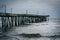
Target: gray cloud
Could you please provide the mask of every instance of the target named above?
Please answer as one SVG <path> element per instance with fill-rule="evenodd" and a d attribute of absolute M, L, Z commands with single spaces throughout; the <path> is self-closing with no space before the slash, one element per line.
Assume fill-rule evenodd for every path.
<path fill-rule="evenodd" d="M 22 12 L 21 9 L 26 10 L 26 9 L 30 11 L 32 11 L 33 11 L 35 14 L 36 10 L 38 11 L 38 9 L 40 13 L 45 13 L 51 15 L 52 17 L 56 17 L 54 16 L 58 17 L 58 14 L 60 14 L 60 10 L 59 12 L 60 8 L 60 0 L 7 0 L 7 4 L 6 2 L 7 6 L 7 9 L 12 8 L 16 10 L 16 11 L 13 11 L 17 13 L 17 10 L 19 13 L 21 11 L 22 13 L 23 11 Z M 5 4 L 5 1 L 0 0 L 0 4 L 2 4 L 3 1 Z M 1 3 L 1 1 L 2 1 L 2 2 Z M 32 13 L 33 12 L 31 12 L 31 13 Z M 35 12 L 34 12 L 34 11 L 35 11 Z"/>

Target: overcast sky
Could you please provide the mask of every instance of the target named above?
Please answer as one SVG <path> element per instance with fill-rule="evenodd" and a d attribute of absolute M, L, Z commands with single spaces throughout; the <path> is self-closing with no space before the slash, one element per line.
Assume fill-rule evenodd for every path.
<path fill-rule="evenodd" d="M 7 12 L 11 13 L 9 12 L 11 12 L 11 7 L 12 9 L 12 13 L 26 13 L 26 10 L 28 10 L 28 13 L 31 14 L 46 15 L 50 15 L 51 18 L 59 18 L 60 16 L 60 0 L 6 0 L 8 1 L 4 0 L 0 0 L 0 12 L 2 12 L 3 11 L 4 13 L 4 5 L 2 9 L 2 4 L 5 5 L 6 3 L 6 8 Z"/>

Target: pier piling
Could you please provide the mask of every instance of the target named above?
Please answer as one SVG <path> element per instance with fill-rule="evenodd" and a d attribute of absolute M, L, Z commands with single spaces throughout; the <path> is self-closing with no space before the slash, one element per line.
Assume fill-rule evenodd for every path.
<path fill-rule="evenodd" d="M 37 15 L 25 14 L 17 14 L 5 13 L 0 13 L 0 15 L 2 22 L 2 31 L 4 32 L 13 27 L 20 26 L 20 25 L 24 25 L 26 23 L 35 23 L 47 21 L 47 17 L 49 17 L 49 15 Z"/>

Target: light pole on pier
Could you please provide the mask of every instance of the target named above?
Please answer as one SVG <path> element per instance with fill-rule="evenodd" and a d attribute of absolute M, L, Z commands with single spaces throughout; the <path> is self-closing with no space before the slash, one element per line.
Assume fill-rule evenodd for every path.
<path fill-rule="evenodd" d="M 26 10 L 26 14 L 28 14 L 28 10 Z"/>
<path fill-rule="evenodd" d="M 5 0 L 5 6 L 4 4 L 5 10 L 5 14 L 6 12 L 6 6 L 7 0 Z"/>
<path fill-rule="evenodd" d="M 5 6 L 5 14 L 6 12 L 6 4 Z"/>
<path fill-rule="evenodd" d="M 11 9 L 11 14 L 12 12 L 12 7 Z"/>

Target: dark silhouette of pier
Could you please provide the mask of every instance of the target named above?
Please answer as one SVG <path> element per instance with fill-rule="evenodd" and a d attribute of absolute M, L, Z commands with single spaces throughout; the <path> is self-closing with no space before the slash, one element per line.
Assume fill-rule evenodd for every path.
<path fill-rule="evenodd" d="M 8 30 L 6 29 L 9 29 L 13 27 L 23 25 L 29 23 L 35 23 L 47 21 L 47 17 L 49 17 L 49 15 L 39 15 L 27 14 L 18 14 L 6 13 L 1 13 L 0 11 L 0 15 L 2 22 L 2 31 L 4 32 Z"/>

